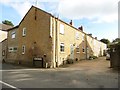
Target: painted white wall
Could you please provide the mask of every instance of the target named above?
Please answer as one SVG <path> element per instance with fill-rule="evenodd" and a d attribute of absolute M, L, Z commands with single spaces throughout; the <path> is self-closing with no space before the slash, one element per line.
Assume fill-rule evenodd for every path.
<path fill-rule="evenodd" d="M 0 30 L 0 42 L 7 38 L 7 32 L 3 31 Z"/>

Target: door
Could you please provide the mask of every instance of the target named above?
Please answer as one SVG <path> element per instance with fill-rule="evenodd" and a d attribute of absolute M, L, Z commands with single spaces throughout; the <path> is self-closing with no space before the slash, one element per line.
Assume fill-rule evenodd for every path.
<path fill-rule="evenodd" d="M 74 47 L 71 43 L 70 48 L 70 59 L 74 60 Z"/>

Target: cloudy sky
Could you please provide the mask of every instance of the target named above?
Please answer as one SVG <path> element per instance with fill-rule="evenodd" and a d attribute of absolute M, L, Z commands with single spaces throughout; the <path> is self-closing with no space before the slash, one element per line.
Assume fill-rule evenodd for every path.
<path fill-rule="evenodd" d="M 77 28 L 82 25 L 84 27 L 84 31 L 87 33 L 92 33 L 93 37 L 98 37 L 98 39 L 106 38 L 110 40 L 111 41 L 116 38 L 118 37 L 118 4 L 119 0 L 37 0 L 37 4 L 36 5 L 36 0 L 0 0 L 0 13 L 2 13 L 2 16 L 0 16 L 0 22 L 2 22 L 4 20 L 8 20 L 12 21 L 14 25 L 18 25 L 21 20 L 32 5 L 36 6 L 58 17 L 64 21 L 68 23 L 69 23 L 70 20 L 73 20 L 74 26 Z"/>

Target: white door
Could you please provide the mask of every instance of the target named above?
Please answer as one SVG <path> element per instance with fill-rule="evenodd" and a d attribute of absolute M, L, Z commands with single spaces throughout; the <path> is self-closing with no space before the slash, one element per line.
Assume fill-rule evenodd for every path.
<path fill-rule="evenodd" d="M 73 61 L 74 57 L 74 47 L 71 43 L 70 48 L 70 59 L 72 59 Z"/>

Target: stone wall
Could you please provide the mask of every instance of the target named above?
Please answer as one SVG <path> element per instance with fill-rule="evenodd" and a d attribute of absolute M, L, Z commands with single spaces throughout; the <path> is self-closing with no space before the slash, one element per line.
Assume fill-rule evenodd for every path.
<path fill-rule="evenodd" d="M 118 44 L 114 45 L 111 45 L 110 56 L 110 66 L 113 68 L 120 68 L 120 45 L 116 45 Z"/>

